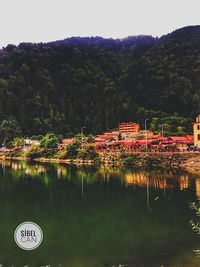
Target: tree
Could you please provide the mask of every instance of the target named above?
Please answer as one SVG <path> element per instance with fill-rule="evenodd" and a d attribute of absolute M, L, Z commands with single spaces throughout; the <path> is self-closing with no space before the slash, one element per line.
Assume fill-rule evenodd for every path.
<path fill-rule="evenodd" d="M 8 144 L 13 138 L 21 136 L 22 132 L 20 127 L 16 119 L 14 117 L 7 120 L 3 120 L 0 125 L 0 139 L 1 143 L 4 142 L 2 143 Z"/>
<path fill-rule="evenodd" d="M 60 138 L 60 137 L 52 133 L 49 133 L 45 135 L 41 140 L 41 146 L 45 148 L 44 149 L 48 150 L 49 149 L 53 149 L 57 148 Z"/>
<path fill-rule="evenodd" d="M 83 149 L 80 148 L 78 151 L 77 157 L 84 159 L 91 160 L 92 160 L 98 157 L 98 155 L 96 151 L 95 150 L 93 145 L 89 145 L 89 146 Z"/>
<path fill-rule="evenodd" d="M 88 134 L 87 141 L 89 143 L 93 143 L 95 139 L 93 135 L 91 133 L 89 136 Z"/>
<path fill-rule="evenodd" d="M 81 146 L 81 142 L 77 140 L 76 141 L 70 144 L 66 147 L 66 153 L 68 158 L 76 158 L 78 155 L 79 150 Z"/>
<path fill-rule="evenodd" d="M 36 145 L 32 145 L 25 153 L 25 157 L 32 159 L 38 158 L 42 156 L 42 154 L 40 150 L 39 151 L 39 146 Z"/>
<path fill-rule="evenodd" d="M 184 127 L 187 132 L 190 126 L 186 120 L 194 118 L 200 111 L 199 101 L 200 97 L 200 40 L 199 36 L 200 26 L 178 30 L 166 36 L 159 38 L 154 38 L 150 36 L 142 36 L 132 37 L 121 40 L 98 38 L 70 38 L 64 41 L 45 44 L 21 44 L 17 46 L 10 45 L 1 50 L 0 63 L 0 126 L 4 120 L 9 121 L 11 117 L 15 118 L 24 135 L 31 136 L 50 132 L 67 136 L 78 134 L 82 125 L 87 125 L 87 131 L 94 134 L 115 128 L 120 121 L 135 121 L 144 126 L 144 120 L 149 117 L 149 124 L 152 118 L 170 118 L 176 111 L 181 120 L 185 118 L 185 121 L 172 127 L 172 121 L 168 122 L 169 128 L 169 133 L 177 134 L 181 130 L 176 127 Z M 159 132 L 159 127 L 152 123 L 152 128 Z"/>
<path fill-rule="evenodd" d="M 23 147 L 25 144 L 25 139 L 23 138 L 17 137 L 13 139 L 11 145 L 13 147 Z"/>

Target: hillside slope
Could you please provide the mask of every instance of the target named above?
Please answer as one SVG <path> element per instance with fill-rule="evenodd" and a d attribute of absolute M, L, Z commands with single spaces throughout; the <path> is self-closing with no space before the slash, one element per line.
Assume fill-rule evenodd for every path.
<path fill-rule="evenodd" d="M 158 39 L 150 36 L 133 36 L 122 40 L 104 39 L 99 37 L 91 38 L 72 38 L 45 44 L 35 44 L 23 43 L 18 46 L 10 45 L 0 51 L 0 133 L 3 137 L 11 129 L 19 134 L 28 135 L 43 134 L 50 131 L 63 134 L 79 132 L 81 126 L 86 125 L 88 132 L 96 133 L 116 127 L 119 121 L 126 120 L 135 120 L 142 123 L 146 115 L 150 118 L 168 118 L 175 114 L 187 118 L 192 118 L 200 112 L 200 26 L 182 28 Z M 191 120 L 186 120 L 188 126 Z"/>

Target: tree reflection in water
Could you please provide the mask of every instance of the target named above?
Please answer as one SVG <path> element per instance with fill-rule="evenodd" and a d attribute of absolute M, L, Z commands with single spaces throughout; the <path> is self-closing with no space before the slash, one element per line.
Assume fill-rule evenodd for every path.
<path fill-rule="evenodd" d="M 111 266 L 127 262 L 129 266 L 175 266 L 181 266 L 183 260 L 189 260 L 188 266 L 199 266 L 191 264 L 190 254 L 194 246 L 195 240 L 191 234 L 191 230 L 187 223 L 191 218 L 188 212 L 188 202 L 195 201 L 200 197 L 200 176 L 179 171 L 145 170 L 137 170 L 125 168 L 119 168 L 104 166 L 90 167 L 20 161 L 2 161 L 0 167 L 0 208 L 1 212 L 0 229 L 1 240 L 0 245 L 0 262 L 3 260 L 11 265 L 12 259 L 16 259 L 16 265 L 39 262 L 48 262 L 55 265 L 60 261 L 65 266 L 101 267 L 108 263 Z M 33 254 L 27 254 L 17 250 L 13 243 L 13 231 L 20 222 L 27 220 L 37 221 L 42 227 L 45 237 L 43 245 Z M 48 253 L 53 250 L 56 253 Z"/>

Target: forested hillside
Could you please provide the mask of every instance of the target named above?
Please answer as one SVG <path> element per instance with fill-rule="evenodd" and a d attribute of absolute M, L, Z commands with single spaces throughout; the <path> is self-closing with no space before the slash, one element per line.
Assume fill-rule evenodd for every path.
<path fill-rule="evenodd" d="M 157 129 L 161 123 L 167 121 L 178 121 L 183 130 L 190 131 L 191 123 L 195 116 L 200 113 L 200 26 L 182 28 L 161 38 L 155 38 L 148 36 L 129 37 L 122 40 L 104 39 L 99 37 L 93 38 L 72 38 L 45 44 L 36 44 L 22 43 L 18 46 L 9 45 L 0 51 L 0 133 L 4 138 L 14 134 L 28 136 L 53 132 L 61 134 L 78 133 L 83 125 L 87 125 L 86 132 L 97 133 L 117 127 L 119 121 L 133 120 L 142 123 L 147 116 L 151 120 L 148 126 Z"/>

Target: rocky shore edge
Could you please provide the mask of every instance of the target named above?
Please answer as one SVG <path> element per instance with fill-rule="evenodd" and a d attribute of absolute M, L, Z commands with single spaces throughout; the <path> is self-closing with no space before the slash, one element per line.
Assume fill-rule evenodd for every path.
<path fill-rule="evenodd" d="M 99 158 L 94 160 L 74 159 L 66 159 L 44 158 L 36 158 L 31 161 L 42 162 L 57 163 L 81 165 L 90 165 L 88 166 L 103 164 L 108 165 L 119 166 L 125 166 L 139 168 L 169 168 L 182 169 L 191 172 L 200 172 L 200 153 L 141 153 L 123 154 L 123 155 L 111 153 L 109 154 L 105 154 L 99 155 Z M 0 159 L 15 160 L 31 160 L 24 157 L 18 157 L 2 155 L 1 154 Z"/>

